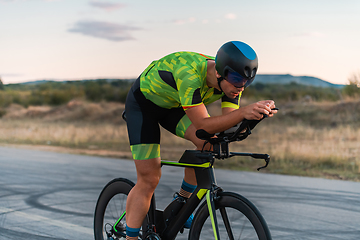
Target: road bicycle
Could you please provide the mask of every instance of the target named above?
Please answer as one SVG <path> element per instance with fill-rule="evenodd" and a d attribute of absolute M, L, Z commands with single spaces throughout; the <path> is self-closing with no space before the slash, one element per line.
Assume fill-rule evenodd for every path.
<path fill-rule="evenodd" d="M 190 228 L 188 238 L 189 240 L 210 239 L 218 240 L 223 239 L 247 239 L 270 240 L 271 236 L 267 223 L 255 205 L 244 197 L 236 193 L 224 191 L 221 187 L 217 186 L 213 167 L 216 159 L 225 159 L 235 156 L 249 156 L 256 159 L 264 159 L 265 165 L 257 169 L 259 170 L 268 166 L 270 159 L 269 154 L 247 153 L 229 152 L 229 143 L 243 140 L 251 134 L 251 130 L 263 119 L 267 117 L 266 115 L 260 120 L 245 120 L 228 130 L 214 135 L 202 130 L 196 132 L 197 137 L 205 141 L 204 145 L 211 144 L 213 149 L 209 151 L 201 150 L 186 150 L 178 162 L 161 161 L 162 166 L 189 167 L 194 168 L 197 180 L 197 187 L 189 199 L 175 198 L 164 210 L 156 209 L 155 194 L 152 198 L 150 208 L 145 218 L 140 231 L 139 239 L 148 240 L 174 240 L 178 234 L 183 232 L 185 223 L 192 213 L 197 210 Z M 97 201 L 94 217 L 94 232 L 95 240 L 113 240 L 126 239 L 126 213 L 125 209 L 127 196 L 135 184 L 130 180 L 123 178 L 116 178 L 108 183 L 103 189 Z"/>

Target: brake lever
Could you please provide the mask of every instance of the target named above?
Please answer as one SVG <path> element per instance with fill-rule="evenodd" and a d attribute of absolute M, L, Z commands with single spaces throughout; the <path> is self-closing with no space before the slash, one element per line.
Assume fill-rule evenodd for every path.
<path fill-rule="evenodd" d="M 251 157 L 255 159 L 261 159 L 265 160 L 266 164 L 264 166 L 257 168 L 258 171 L 262 169 L 267 167 L 270 161 L 270 155 L 266 154 L 252 153 L 244 153 L 234 152 L 230 152 L 230 153 L 229 157 L 238 156 L 247 156 Z"/>
<path fill-rule="evenodd" d="M 266 159 L 264 159 L 266 163 L 264 166 L 257 168 L 257 171 L 260 171 L 262 169 L 267 168 L 268 165 L 270 161 L 270 157 L 268 154 Z"/>

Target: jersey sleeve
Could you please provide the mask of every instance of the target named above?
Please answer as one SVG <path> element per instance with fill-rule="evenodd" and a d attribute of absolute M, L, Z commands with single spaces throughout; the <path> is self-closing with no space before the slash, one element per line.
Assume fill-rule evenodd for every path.
<path fill-rule="evenodd" d="M 225 95 L 222 98 L 221 107 L 223 108 L 227 107 L 235 109 L 238 109 L 240 106 L 240 99 L 242 92 L 240 92 L 240 93 L 237 97 L 233 98 L 230 98 Z"/>
<path fill-rule="evenodd" d="M 184 110 L 200 105 L 203 103 L 200 90 L 201 88 L 201 82 L 200 77 L 196 72 L 195 70 L 186 66 L 184 66 L 179 69 L 176 72 L 177 82 L 176 80 L 179 95 L 180 103 Z"/>

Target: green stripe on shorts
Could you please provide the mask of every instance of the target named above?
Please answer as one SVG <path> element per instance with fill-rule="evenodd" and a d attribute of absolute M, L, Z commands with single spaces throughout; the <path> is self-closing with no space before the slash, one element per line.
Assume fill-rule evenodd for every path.
<path fill-rule="evenodd" d="M 132 145 L 130 146 L 133 157 L 133 159 L 138 160 L 142 160 L 155 158 L 160 157 L 160 145 L 158 144 L 138 144 L 136 145 Z"/>
<path fill-rule="evenodd" d="M 185 114 L 178 123 L 176 127 L 176 135 L 180 137 L 184 138 L 184 135 L 187 129 L 192 123 L 186 114 Z"/>

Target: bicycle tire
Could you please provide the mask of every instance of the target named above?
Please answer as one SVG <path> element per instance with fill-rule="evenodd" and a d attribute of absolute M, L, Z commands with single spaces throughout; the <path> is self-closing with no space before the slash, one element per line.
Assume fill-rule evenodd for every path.
<path fill-rule="evenodd" d="M 122 237 L 126 235 L 125 229 L 126 223 L 126 215 L 118 224 L 117 222 L 120 217 L 125 213 L 126 207 L 126 202 L 128 194 L 135 184 L 131 181 L 127 179 L 122 178 L 118 178 L 109 182 L 103 189 L 98 199 L 95 210 L 94 217 L 94 234 L 95 240 L 100 240 L 113 239 L 126 239 Z M 117 231 L 111 231 L 115 223 Z M 110 233 L 110 238 L 107 234 Z"/>
<path fill-rule="evenodd" d="M 264 219 L 256 207 L 248 200 L 239 194 L 226 192 L 221 192 L 217 194 L 218 198 L 215 201 L 217 220 L 219 226 L 220 240 L 229 239 L 246 239 L 267 240 L 271 240 L 271 235 L 267 225 Z M 200 207 L 195 216 L 189 233 L 189 240 L 210 239 L 214 238 L 208 207 L 205 201 Z M 227 224 L 230 227 L 226 227 Z"/>

